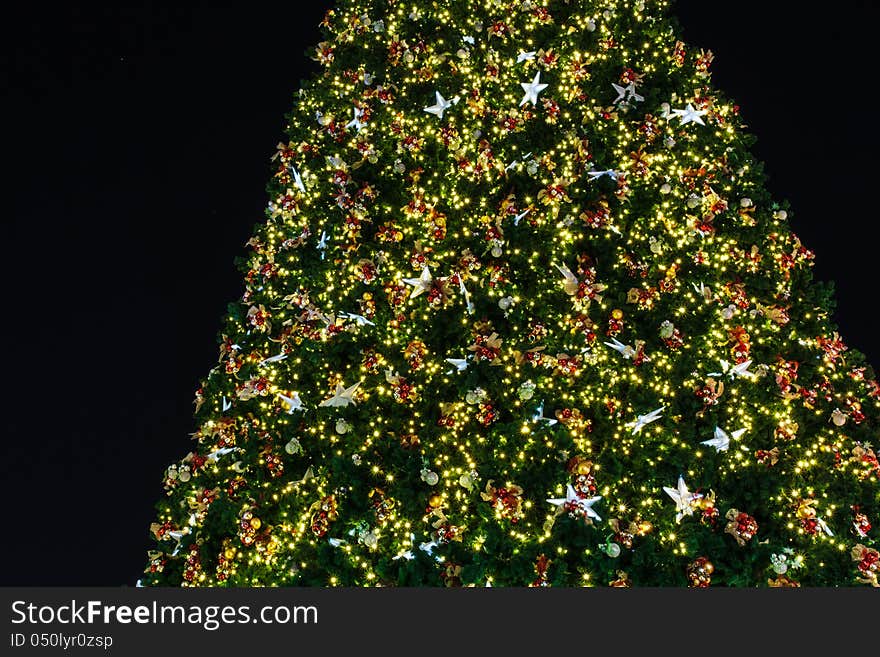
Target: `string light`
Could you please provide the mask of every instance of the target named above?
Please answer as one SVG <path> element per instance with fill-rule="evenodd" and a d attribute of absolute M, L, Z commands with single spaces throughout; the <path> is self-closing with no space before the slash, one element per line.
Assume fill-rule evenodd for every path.
<path fill-rule="evenodd" d="M 257 226 L 242 264 L 246 291 L 225 317 L 219 360 L 196 395 L 196 447 L 167 470 L 145 581 L 150 584 L 217 585 L 635 585 L 783 584 L 779 555 L 791 548 L 799 580 L 814 585 L 878 582 L 872 535 L 850 537 L 849 508 L 877 516 L 880 466 L 870 445 L 880 392 L 861 356 L 834 333 L 828 297 L 809 281 L 813 255 L 788 228 L 786 210 L 767 196 L 736 106 L 710 85 L 711 52 L 692 50 L 676 39 L 666 0 L 405 2 L 389 5 L 381 17 L 365 2 L 347 0 L 326 15 L 314 57 L 324 69 L 295 96 L 285 142 L 277 144 L 266 221 Z M 679 520 L 663 489 L 681 476 L 695 486 Z M 717 427 L 744 430 L 723 449 L 701 448 Z M 616 550 L 583 549 L 604 542 L 613 521 Z M 596 497 L 593 519 L 576 500 Z M 209 463 L 205 455 L 223 447 L 235 450 Z"/>

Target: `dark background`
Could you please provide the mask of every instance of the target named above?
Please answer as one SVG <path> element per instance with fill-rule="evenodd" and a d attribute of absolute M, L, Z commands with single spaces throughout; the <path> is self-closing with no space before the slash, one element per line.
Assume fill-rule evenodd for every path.
<path fill-rule="evenodd" d="M 315 65 L 303 53 L 319 40 L 317 24 L 332 0 L 224 7 L 193 4 L 171 8 L 148 2 L 122 2 L 111 8 L 73 3 L 58 9 L 39 3 L 4 14 L 0 34 L 0 106 L 3 167 L 0 234 L 4 307 L 0 345 L 5 383 L 0 470 L 7 500 L 0 536 L 0 585 L 133 585 L 144 568 L 153 504 L 161 497 L 163 468 L 189 451 L 193 390 L 217 359 L 216 333 L 226 305 L 243 291 L 233 262 L 265 208 L 269 164 L 291 96 Z M 845 340 L 880 364 L 876 291 L 877 104 L 872 101 L 878 63 L 876 30 L 880 8 L 867 1 L 838 3 L 819 12 L 800 2 L 678 0 L 677 11 L 689 45 L 714 50 L 714 82 L 738 102 L 758 142 L 755 153 L 766 163 L 773 197 L 793 203 L 793 228 L 817 255 L 816 278 L 837 282 L 838 322 Z"/>

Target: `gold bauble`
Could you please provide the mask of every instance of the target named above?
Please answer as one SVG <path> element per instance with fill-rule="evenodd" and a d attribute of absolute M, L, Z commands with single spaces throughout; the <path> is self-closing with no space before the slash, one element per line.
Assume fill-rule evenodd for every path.
<path fill-rule="evenodd" d="M 261 526 L 261 522 L 260 518 L 256 517 L 253 517 L 250 521 L 250 525 L 252 529 L 258 530 Z"/>
<path fill-rule="evenodd" d="M 442 496 L 438 495 L 433 495 L 429 498 L 428 502 L 430 506 L 435 508 L 441 506 L 443 502 Z"/>
<path fill-rule="evenodd" d="M 611 314 L 611 317 L 616 320 L 619 320 L 623 318 L 623 311 L 619 309 L 614 309 Z"/>

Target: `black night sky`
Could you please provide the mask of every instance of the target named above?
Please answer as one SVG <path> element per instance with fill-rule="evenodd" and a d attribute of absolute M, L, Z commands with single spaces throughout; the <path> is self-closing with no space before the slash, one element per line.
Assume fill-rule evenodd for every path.
<path fill-rule="evenodd" d="M 266 205 L 265 184 L 290 98 L 315 65 L 304 53 L 319 40 L 318 22 L 333 0 L 277 3 L 199 3 L 169 7 L 146 1 L 125 0 L 108 8 L 72 2 L 50 11 L 41 3 L 23 3 L 0 25 L 0 108 L 3 118 L 2 279 L 6 300 L 1 332 L 5 379 L 2 476 L 7 499 L 1 546 L 0 585 L 133 585 L 143 570 L 153 512 L 165 466 L 189 452 L 193 391 L 217 358 L 216 334 L 226 305 L 243 291 L 233 263 Z M 878 64 L 876 28 L 880 7 L 867 0 L 856 0 L 819 12 L 800 2 L 678 0 L 678 13 L 689 46 L 714 50 L 714 82 L 742 105 L 775 198 L 792 202 L 794 229 L 817 256 L 816 278 L 837 281 L 837 321 L 846 342 L 880 365 L 877 304 L 876 198 L 880 134 L 873 95 Z"/>

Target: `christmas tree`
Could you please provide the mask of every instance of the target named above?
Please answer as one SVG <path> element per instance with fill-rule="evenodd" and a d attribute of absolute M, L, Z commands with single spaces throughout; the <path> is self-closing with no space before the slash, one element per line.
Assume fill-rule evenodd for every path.
<path fill-rule="evenodd" d="M 833 288 L 811 281 L 812 254 L 790 230 L 787 206 L 771 199 L 738 106 L 711 85 L 712 52 L 685 46 L 667 0 L 496 0 L 462 1 L 342 0 L 320 25 L 325 38 L 310 52 L 322 69 L 299 90 L 274 159 L 267 212 L 248 243 L 243 296 L 230 305 L 219 341 L 219 360 L 196 393 L 194 446 L 167 470 L 144 581 L 147 585 L 487 586 L 878 586 L 877 538 L 871 524 L 880 509 L 880 465 L 873 448 L 880 388 L 864 356 L 844 343 L 831 319 Z"/>

